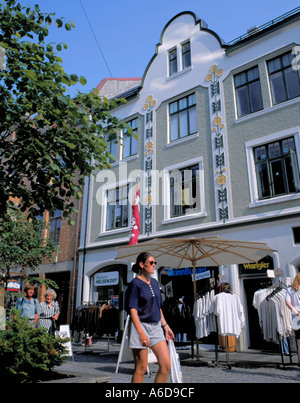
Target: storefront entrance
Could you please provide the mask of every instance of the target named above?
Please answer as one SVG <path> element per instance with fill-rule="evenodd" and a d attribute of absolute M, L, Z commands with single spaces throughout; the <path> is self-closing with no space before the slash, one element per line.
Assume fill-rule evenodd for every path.
<path fill-rule="evenodd" d="M 254 294 L 260 289 L 270 287 L 272 284 L 272 279 L 268 277 L 268 273 L 274 269 L 273 259 L 269 256 L 268 256 L 257 263 L 239 265 L 239 273 L 241 278 L 243 278 L 245 296 L 247 305 L 245 314 L 248 321 L 248 334 L 249 338 L 248 347 L 252 349 L 278 351 L 278 346 L 272 342 L 268 342 L 263 339 L 262 333 L 259 321 L 259 314 L 257 309 L 253 305 Z"/>
<path fill-rule="evenodd" d="M 249 332 L 249 348 L 253 349 L 266 350 L 271 350 L 275 349 L 278 350 L 278 346 L 277 346 L 272 343 L 267 342 L 263 340 L 262 334 L 259 322 L 259 318 L 257 309 L 253 305 L 253 298 L 256 291 L 268 284 L 271 285 L 271 281 L 267 278 L 257 278 L 253 279 L 244 279 L 244 288 L 246 297 L 247 305 L 248 326 Z"/>

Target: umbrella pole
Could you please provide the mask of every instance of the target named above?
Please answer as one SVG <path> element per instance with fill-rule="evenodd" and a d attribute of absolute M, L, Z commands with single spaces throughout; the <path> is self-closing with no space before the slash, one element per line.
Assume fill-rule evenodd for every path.
<path fill-rule="evenodd" d="M 196 285 L 195 268 L 195 263 L 193 260 L 193 287 L 194 299 L 194 303 L 196 302 L 197 298 Z M 196 339 L 196 344 L 197 356 L 197 360 L 199 360 L 199 342 L 197 336 Z"/>

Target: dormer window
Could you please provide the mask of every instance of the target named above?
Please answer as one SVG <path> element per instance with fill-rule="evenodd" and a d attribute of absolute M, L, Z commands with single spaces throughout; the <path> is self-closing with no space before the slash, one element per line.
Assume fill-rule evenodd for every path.
<path fill-rule="evenodd" d="M 169 51 L 169 76 L 171 76 L 177 73 L 178 69 L 177 56 L 177 50 L 176 48 Z"/>
<path fill-rule="evenodd" d="M 168 77 L 173 77 L 183 72 L 191 67 L 191 49 L 190 40 L 184 42 L 179 45 L 172 48 L 168 51 Z"/>
<path fill-rule="evenodd" d="M 182 66 L 183 70 L 191 66 L 191 56 L 190 41 L 183 43 L 182 46 Z"/>

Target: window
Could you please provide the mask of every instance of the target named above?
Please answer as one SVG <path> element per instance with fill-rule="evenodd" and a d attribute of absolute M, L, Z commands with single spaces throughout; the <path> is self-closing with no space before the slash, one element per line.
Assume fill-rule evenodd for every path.
<path fill-rule="evenodd" d="M 60 238 L 61 222 L 62 212 L 59 210 L 54 211 L 56 212 L 51 213 L 50 218 L 50 238 L 56 242 L 58 245 Z"/>
<path fill-rule="evenodd" d="M 109 134 L 107 134 L 106 137 L 106 139 L 108 150 L 112 156 L 114 158 L 111 158 L 109 162 L 114 162 L 116 161 L 117 151 L 117 141 L 115 140 L 109 140 Z"/>
<path fill-rule="evenodd" d="M 296 193 L 299 179 L 299 170 L 298 163 L 295 152 L 295 144 L 293 136 L 288 138 L 279 140 L 263 145 L 254 148 L 254 156 L 258 189 L 258 195 L 259 199 L 264 199 L 292 193 Z"/>
<path fill-rule="evenodd" d="M 123 151 L 123 158 L 126 158 L 137 154 L 138 152 L 138 140 L 134 137 L 133 133 L 132 135 L 128 135 L 126 129 L 123 134 L 123 146 L 124 144 Z M 131 128 L 135 135 L 137 135 L 138 131 L 138 120 L 137 118 L 125 123 Z"/>
<path fill-rule="evenodd" d="M 174 50 L 169 51 L 169 76 L 173 76 L 172 75 L 177 73 L 178 69 L 177 58 L 177 49 L 172 49 Z"/>
<path fill-rule="evenodd" d="M 295 227 L 291 229 L 293 230 L 294 242 L 296 244 L 300 244 L 300 227 Z"/>
<path fill-rule="evenodd" d="M 234 76 L 235 89 L 236 93 L 237 108 L 238 116 L 239 117 L 255 112 L 263 108 L 260 80 L 258 68 L 257 66 L 244 72 L 238 74 Z"/>
<path fill-rule="evenodd" d="M 170 217 L 172 218 L 200 212 L 200 201 L 199 168 L 199 164 L 170 172 Z"/>
<path fill-rule="evenodd" d="M 107 190 L 107 213 L 106 230 L 111 230 L 119 228 L 124 228 L 128 227 L 128 204 L 129 206 L 128 199 L 128 195 L 129 187 L 127 184 L 126 186 L 118 187 L 114 189 Z"/>
<path fill-rule="evenodd" d="M 188 41 L 182 45 L 182 67 L 183 69 L 187 68 L 191 66 L 191 57 L 190 42 Z"/>
<path fill-rule="evenodd" d="M 169 107 L 170 121 L 170 140 L 173 141 L 187 136 L 197 132 L 197 124 L 196 107 L 196 103 L 195 94 L 193 94 L 177 101 L 170 103 Z"/>
<path fill-rule="evenodd" d="M 271 87 L 272 94 L 273 104 L 277 104 L 294 98 L 300 96 L 300 87 L 299 76 L 298 71 L 293 69 L 291 65 L 294 57 L 290 52 L 275 58 L 267 62 L 270 83 Z"/>

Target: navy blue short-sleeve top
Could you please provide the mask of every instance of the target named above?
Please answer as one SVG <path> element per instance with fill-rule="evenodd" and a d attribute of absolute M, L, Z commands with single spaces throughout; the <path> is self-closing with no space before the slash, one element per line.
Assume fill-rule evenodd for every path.
<path fill-rule="evenodd" d="M 126 291 L 125 304 L 126 311 L 130 314 L 130 309 L 133 308 L 137 310 L 140 321 L 145 322 L 159 322 L 161 319 L 161 314 L 160 310 L 163 303 L 159 286 L 157 280 L 151 278 L 149 285 L 145 282 L 137 277 L 131 281 Z"/>

